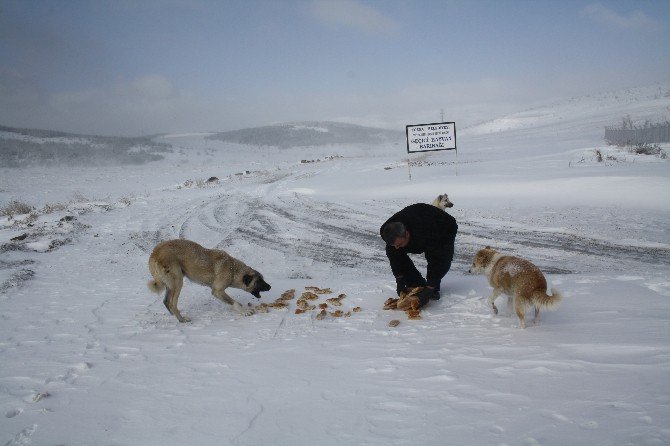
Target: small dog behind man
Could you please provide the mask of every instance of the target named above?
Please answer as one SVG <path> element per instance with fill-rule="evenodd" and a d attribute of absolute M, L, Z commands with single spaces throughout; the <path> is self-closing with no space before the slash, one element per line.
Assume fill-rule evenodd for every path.
<path fill-rule="evenodd" d="M 189 318 L 182 316 L 177 306 L 178 300 L 183 283 L 183 277 L 188 277 L 191 281 L 210 287 L 213 296 L 222 301 L 231 305 L 239 312 L 244 315 L 253 314 L 253 310 L 243 308 L 241 304 L 232 299 L 225 291 L 228 287 L 240 289 L 248 292 L 257 298 L 261 298 L 260 293 L 272 289 L 260 273 L 222 250 L 208 249 L 192 241 L 180 239 L 176 239 L 159 243 L 154 249 L 149 258 L 149 269 L 153 279 L 148 282 L 148 287 L 152 292 L 157 293 L 166 290 L 163 302 L 168 310 L 172 314 L 181 322 L 190 322 Z"/>
<path fill-rule="evenodd" d="M 533 324 L 539 323 L 539 314 L 540 308 L 552 309 L 561 301 L 562 297 L 555 288 L 551 290 L 553 295 L 547 295 L 547 282 L 541 271 L 529 261 L 521 258 L 502 254 L 488 246 L 477 252 L 474 256 L 470 273 L 486 275 L 493 290 L 487 301 L 494 313 L 499 314 L 494 302 L 500 294 L 505 293 L 508 297 L 508 310 L 512 304 L 520 322 L 520 328 L 525 328 L 525 309 L 532 306 L 536 309 Z"/>
<path fill-rule="evenodd" d="M 434 206 L 439 208 L 443 210 L 447 210 L 445 209 L 453 207 L 453 203 L 449 200 L 448 196 L 445 192 L 445 194 L 441 194 L 436 197 L 432 202 L 431 204 Z"/>

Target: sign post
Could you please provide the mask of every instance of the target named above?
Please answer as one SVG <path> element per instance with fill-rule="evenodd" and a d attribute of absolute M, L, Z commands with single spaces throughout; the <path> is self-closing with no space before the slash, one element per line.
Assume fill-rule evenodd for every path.
<path fill-rule="evenodd" d="M 447 150 L 454 150 L 457 157 L 455 122 L 442 122 L 438 123 L 407 125 L 406 128 L 409 178 L 411 182 L 410 157 L 411 153 Z"/>

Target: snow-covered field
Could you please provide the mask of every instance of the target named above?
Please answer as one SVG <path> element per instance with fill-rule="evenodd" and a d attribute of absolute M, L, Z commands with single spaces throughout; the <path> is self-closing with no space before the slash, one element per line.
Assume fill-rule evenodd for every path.
<path fill-rule="evenodd" d="M 231 144 L 197 135 L 172 135 L 160 139 L 176 148 L 164 160 L 137 166 L 0 168 L 0 205 L 16 200 L 35 206 L 37 213 L 0 219 L 0 444 L 11 445 L 657 445 L 670 444 L 670 160 L 631 154 L 603 145 L 604 125 L 616 125 L 626 113 L 637 119 L 669 119 L 670 99 L 653 88 L 560 102 L 457 131 L 459 151 L 413 155 L 408 169 L 404 143 L 278 148 Z M 245 317 L 210 296 L 208 288 L 186 282 L 179 304 L 192 323 L 180 324 L 147 289 L 149 252 L 158 241 L 180 237 L 225 250 L 262 272 L 273 288 L 260 301 L 270 303 L 290 288 L 300 293 L 309 285 L 333 290 L 318 301 L 344 293 L 342 311 L 362 308 L 348 317 L 317 319 L 315 311 L 295 315 L 295 305 Z M 445 191 L 456 205 L 450 211 L 460 224 L 453 267 L 443 281 L 443 299 L 429 304 L 416 322 L 381 306 L 396 290 L 377 229 L 392 213 L 413 202 L 428 202 Z M 525 257 L 540 266 L 565 299 L 555 312 L 542 312 L 540 324 L 520 330 L 515 316 L 492 315 L 484 303 L 490 291 L 484 277 L 467 274 L 472 254 L 486 244 Z M 242 290 L 229 290 L 243 305 L 260 303 Z M 602 151 L 604 162 L 596 162 L 595 150 Z"/>

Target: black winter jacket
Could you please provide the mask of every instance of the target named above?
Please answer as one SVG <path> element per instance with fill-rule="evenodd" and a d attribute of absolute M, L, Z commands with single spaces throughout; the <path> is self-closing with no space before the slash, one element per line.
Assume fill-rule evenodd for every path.
<path fill-rule="evenodd" d="M 393 272 L 396 277 L 400 275 L 411 278 L 417 274 L 416 268 L 409 262 L 406 253 L 424 253 L 428 262 L 426 280 L 428 285 L 438 287 L 441 280 L 449 269 L 453 258 L 454 248 L 454 243 L 458 227 L 455 219 L 446 212 L 432 205 L 421 203 L 417 203 L 406 207 L 389 218 L 380 228 L 380 236 L 386 224 L 392 222 L 402 222 L 405 226 L 410 235 L 408 246 L 396 250 L 393 246 L 386 247 Z"/>

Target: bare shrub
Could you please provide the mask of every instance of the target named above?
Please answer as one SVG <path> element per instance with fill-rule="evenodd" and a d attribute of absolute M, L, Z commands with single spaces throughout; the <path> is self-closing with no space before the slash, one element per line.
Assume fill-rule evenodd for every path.
<path fill-rule="evenodd" d="M 82 203 L 91 201 L 79 191 L 77 191 L 72 194 L 72 202 L 77 203 Z"/>
<path fill-rule="evenodd" d="M 39 215 L 37 212 L 33 211 L 31 212 L 30 212 L 26 220 L 25 219 L 25 223 L 30 224 L 34 223 L 38 220 L 39 216 Z"/>
<path fill-rule="evenodd" d="M 597 162 L 599 163 L 603 162 L 603 156 L 600 150 L 599 149 L 595 149 L 594 151 L 596 159 Z"/>
<path fill-rule="evenodd" d="M 193 180 L 189 179 L 182 184 L 183 185 L 178 186 L 178 189 L 184 188 L 188 188 L 192 187 L 195 183 Z"/>
<path fill-rule="evenodd" d="M 9 217 L 10 219 L 17 215 L 27 214 L 33 211 L 33 207 L 23 202 L 17 200 L 13 200 L 8 204 L 0 209 L 0 215 L 4 215 Z"/>
<path fill-rule="evenodd" d="M 639 143 L 634 146 L 631 146 L 627 148 L 628 151 L 635 154 L 646 155 L 650 155 L 657 156 L 663 159 L 667 158 L 667 153 L 663 150 L 661 148 L 659 144 Z"/>
<path fill-rule="evenodd" d="M 63 211 L 67 209 L 67 205 L 62 203 L 52 203 L 44 205 L 44 206 L 40 212 L 43 214 L 48 214 L 56 212 Z"/>

